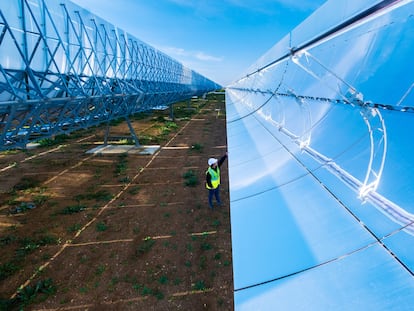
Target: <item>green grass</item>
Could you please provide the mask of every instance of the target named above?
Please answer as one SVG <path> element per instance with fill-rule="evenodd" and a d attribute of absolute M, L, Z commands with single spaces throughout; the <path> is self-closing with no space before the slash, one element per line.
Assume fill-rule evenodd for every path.
<path fill-rule="evenodd" d="M 155 242 L 151 237 L 147 237 L 137 246 L 136 251 L 136 255 L 139 256 L 140 256 L 150 251 L 150 249 L 154 246 Z"/>
<path fill-rule="evenodd" d="M 73 205 L 65 207 L 64 209 L 60 211 L 60 214 L 66 215 L 70 215 L 73 214 L 78 213 L 86 209 L 86 207 L 85 205 L 77 204 L 78 205 Z"/>
<path fill-rule="evenodd" d="M 105 231 L 109 228 L 108 227 L 104 222 L 98 222 L 96 225 L 96 231 L 101 232 Z"/>
<path fill-rule="evenodd" d="M 193 143 L 191 146 L 190 151 L 196 151 L 200 153 L 203 151 L 204 146 L 202 144 L 198 143 Z"/>
<path fill-rule="evenodd" d="M 161 136 L 163 136 L 167 135 L 172 131 L 177 129 L 178 127 L 178 125 L 174 122 L 167 121 L 167 122 L 163 123 L 165 124 L 159 127 L 161 132 Z"/>
<path fill-rule="evenodd" d="M 87 200 L 92 200 L 104 202 L 111 200 L 113 197 L 113 196 L 109 191 L 105 190 L 98 190 L 100 191 L 93 192 L 93 191 L 83 194 L 76 195 L 74 198 L 78 201 Z"/>
<path fill-rule="evenodd" d="M 33 199 L 33 203 L 37 206 L 43 205 L 43 204 L 47 202 L 47 201 L 50 197 L 46 195 L 38 194 L 39 195 L 35 195 Z"/>
<path fill-rule="evenodd" d="M 96 268 L 95 273 L 95 275 L 100 276 L 105 272 L 106 268 L 104 265 L 100 265 Z"/>
<path fill-rule="evenodd" d="M 216 220 L 213 221 L 212 224 L 213 227 L 217 228 L 221 225 L 221 221 L 216 219 Z"/>
<path fill-rule="evenodd" d="M 18 238 L 16 236 L 12 235 L 6 235 L 8 236 L 0 237 L 0 246 L 12 244 L 14 242 L 18 240 Z"/>
<path fill-rule="evenodd" d="M 196 174 L 193 170 L 189 169 L 191 170 L 186 171 L 183 175 L 184 181 L 184 185 L 190 187 L 194 187 L 198 185 L 199 183 L 198 178 Z"/>
<path fill-rule="evenodd" d="M 140 138 L 140 143 L 143 145 L 147 145 L 158 144 L 162 143 L 163 140 L 162 137 L 152 135 L 144 134 L 140 134 L 139 140 Z"/>
<path fill-rule="evenodd" d="M 139 186 L 135 186 L 131 188 L 128 192 L 130 194 L 135 195 L 139 193 L 140 188 Z"/>
<path fill-rule="evenodd" d="M 164 285 L 165 284 L 169 283 L 168 282 L 168 277 L 166 275 L 162 275 L 158 280 L 159 283 Z"/>
<path fill-rule="evenodd" d="M 69 136 L 65 134 L 60 134 L 62 135 L 57 135 L 53 138 L 47 138 L 37 141 L 41 147 L 49 147 L 57 145 L 62 144 L 68 140 L 69 138 Z"/>
<path fill-rule="evenodd" d="M 188 104 L 186 103 L 184 104 L 178 105 L 174 105 L 174 117 L 178 119 L 186 119 L 190 118 L 199 111 L 198 110 L 196 107 L 190 107 L 195 109 L 188 109 Z"/>
<path fill-rule="evenodd" d="M 158 300 L 162 300 L 165 296 L 160 290 L 157 289 L 153 291 L 153 296 L 157 298 Z"/>
<path fill-rule="evenodd" d="M 29 285 L 25 287 L 18 290 L 16 297 L 9 299 L 0 299 L 0 310 L 25 310 L 27 306 L 33 303 L 45 301 L 49 296 L 56 293 L 56 287 L 51 278 L 47 279 L 36 282 L 33 286 Z"/>
<path fill-rule="evenodd" d="M 144 285 L 142 288 L 141 293 L 141 295 L 145 296 L 150 295 L 153 293 L 153 290 L 150 288 Z"/>
<path fill-rule="evenodd" d="M 212 248 L 211 244 L 206 242 L 202 242 L 200 246 L 201 250 L 208 250 L 212 249 Z"/>
<path fill-rule="evenodd" d="M 115 170 L 114 172 L 116 176 L 119 176 L 125 173 L 128 167 L 128 158 L 127 160 L 128 155 L 126 154 L 120 154 L 118 158 L 118 162 L 116 165 Z"/>
<path fill-rule="evenodd" d="M 20 180 L 13 188 L 13 190 L 18 191 L 26 190 L 38 187 L 42 183 L 36 179 L 32 177 L 27 177 L 25 176 L 20 179 Z"/>
<path fill-rule="evenodd" d="M 139 234 L 140 230 L 140 227 L 139 226 L 135 226 L 133 229 L 133 233 L 135 234 Z"/>
<path fill-rule="evenodd" d="M 0 281 L 5 279 L 14 274 L 21 269 L 20 265 L 18 264 L 14 261 L 10 261 L 0 265 Z"/>
<path fill-rule="evenodd" d="M 87 286 L 83 286 L 79 288 L 79 292 L 83 294 L 89 293 L 88 292 L 89 290 Z"/>
<path fill-rule="evenodd" d="M 16 250 L 16 254 L 15 259 L 19 261 L 24 259 L 24 257 L 32 252 L 42 246 L 49 245 L 54 245 L 58 244 L 59 240 L 56 237 L 52 236 L 44 236 L 38 239 L 26 238 L 25 238 L 20 241 L 20 243 L 21 247 Z"/>
<path fill-rule="evenodd" d="M 67 230 L 69 233 L 72 233 L 76 232 L 82 228 L 82 225 L 78 223 L 76 224 L 75 224 L 69 227 Z"/>
<path fill-rule="evenodd" d="M 200 280 L 196 282 L 193 286 L 193 290 L 202 290 L 202 291 L 206 289 L 206 285 L 204 281 L 202 280 Z"/>
<path fill-rule="evenodd" d="M 12 243 L 19 242 L 19 248 L 16 249 L 13 259 L 0 265 L 0 280 L 3 280 L 16 273 L 21 269 L 21 266 L 27 255 L 38 249 L 39 247 L 49 245 L 55 245 L 60 242 L 58 238 L 52 235 L 43 235 L 37 238 L 29 237 L 19 239 L 11 238 L 7 238 L 2 240 L 2 244 L 4 245 L 7 243 L 11 244 Z"/>

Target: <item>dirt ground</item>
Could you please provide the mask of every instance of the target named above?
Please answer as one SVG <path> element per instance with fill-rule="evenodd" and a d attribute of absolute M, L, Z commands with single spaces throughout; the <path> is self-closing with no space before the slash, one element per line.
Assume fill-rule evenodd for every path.
<path fill-rule="evenodd" d="M 24 151 L 0 152 L 0 299 L 0 310 L 138 310 L 233 310 L 233 288 L 227 162 L 223 163 L 221 193 L 223 205 L 212 210 L 208 209 L 207 196 L 204 181 L 208 157 L 221 157 L 226 151 L 226 140 L 224 96 L 211 94 L 207 101 L 201 99 L 187 103 L 174 105 L 175 122 L 169 121 L 170 110 L 130 118 L 142 144 L 158 144 L 162 147 L 151 156 L 134 153 L 90 154 L 85 152 L 103 143 L 105 126 L 95 128 L 71 134 L 61 142 Z M 129 132 L 126 122 L 112 122 L 110 136 L 126 136 Z"/>

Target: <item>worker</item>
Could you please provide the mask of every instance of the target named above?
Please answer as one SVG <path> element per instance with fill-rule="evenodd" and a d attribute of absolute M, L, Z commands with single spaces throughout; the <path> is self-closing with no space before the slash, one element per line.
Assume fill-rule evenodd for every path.
<path fill-rule="evenodd" d="M 213 195 L 217 202 L 218 206 L 221 206 L 220 193 L 219 194 L 220 184 L 220 168 L 221 166 L 228 156 L 226 151 L 226 154 L 219 159 L 213 158 L 208 158 L 208 164 L 209 166 L 206 172 L 206 187 L 208 190 L 208 201 L 210 209 L 214 209 L 213 202 Z"/>

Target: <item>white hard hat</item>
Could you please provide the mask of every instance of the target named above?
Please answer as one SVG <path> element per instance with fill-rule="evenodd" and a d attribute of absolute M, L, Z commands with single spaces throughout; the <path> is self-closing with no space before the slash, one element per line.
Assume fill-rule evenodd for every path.
<path fill-rule="evenodd" d="M 215 158 L 209 158 L 208 161 L 208 165 L 210 166 L 218 162 L 219 161 Z"/>

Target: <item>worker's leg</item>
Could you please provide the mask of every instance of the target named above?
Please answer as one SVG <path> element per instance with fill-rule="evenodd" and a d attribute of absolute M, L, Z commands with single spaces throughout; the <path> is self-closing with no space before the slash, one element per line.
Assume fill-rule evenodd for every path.
<path fill-rule="evenodd" d="M 218 204 L 219 205 L 221 205 L 220 195 L 219 190 L 220 186 L 218 186 L 215 190 L 215 197 Z"/>
<path fill-rule="evenodd" d="M 212 200 L 214 193 L 215 190 L 213 189 L 208 189 L 208 200 L 209 206 L 212 210 L 213 208 L 213 204 Z"/>

